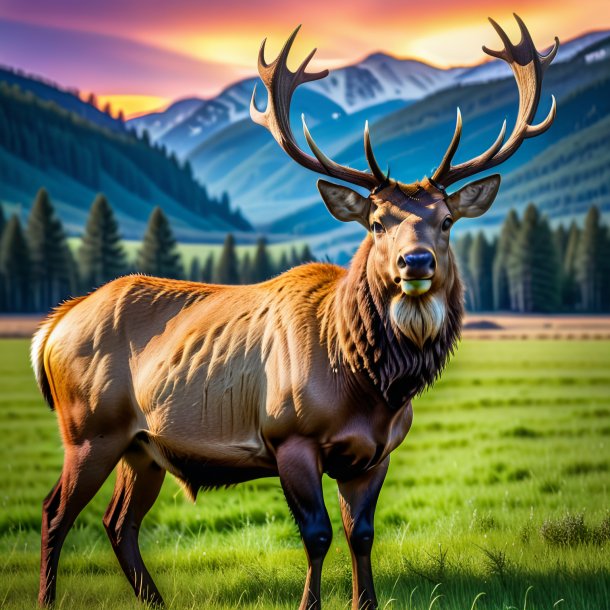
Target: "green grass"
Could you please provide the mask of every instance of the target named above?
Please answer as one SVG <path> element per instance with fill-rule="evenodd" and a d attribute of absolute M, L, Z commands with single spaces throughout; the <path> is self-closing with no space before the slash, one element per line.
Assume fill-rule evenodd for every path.
<path fill-rule="evenodd" d="M 198 257 L 202 264 L 211 252 L 217 261 L 224 244 L 198 243 L 178 243 L 178 250 L 181 255 L 183 263 L 187 271 L 193 259 Z M 296 240 L 277 243 L 272 243 L 267 245 L 267 250 L 273 262 L 277 264 L 285 251 L 290 259 L 292 248 L 295 248 L 300 255 L 307 241 L 302 239 L 294 239 Z M 141 248 L 141 241 L 125 240 L 123 244 L 128 257 L 129 261 L 135 261 Z M 247 245 L 236 245 L 237 256 L 241 259 L 248 253 L 252 259 L 256 250 L 256 244 L 251 244 Z M 81 240 L 79 237 L 70 237 L 68 242 L 72 250 L 76 255 L 80 246 Z"/>
<path fill-rule="evenodd" d="M 564 609 L 605 610 L 610 603 L 610 342 L 471 341 L 464 343 L 438 385 L 416 401 L 414 426 L 402 447 L 395 451 L 379 502 L 376 521 L 377 533 L 373 561 L 381 607 L 416 610 Z M 271 479 L 201 494 L 196 505 L 191 504 L 174 481 L 168 477 L 158 501 L 144 523 L 141 536 L 143 554 L 170 608 L 178 610 L 197 608 L 296 608 L 301 595 L 306 559 L 277 481 Z M 27 359 L 27 341 L 4 340 L 0 342 L 0 486 L 0 608 L 33 609 L 37 592 L 40 503 L 59 475 L 63 456 L 54 417 L 39 397 Z M 58 609 L 139 608 L 117 564 L 101 526 L 101 518 L 113 489 L 110 480 L 81 516 L 64 546 L 58 584 Z M 341 528 L 334 481 L 325 480 L 325 494 L 336 534 L 324 569 L 323 594 L 326 609 L 348 608 L 351 563 Z"/>

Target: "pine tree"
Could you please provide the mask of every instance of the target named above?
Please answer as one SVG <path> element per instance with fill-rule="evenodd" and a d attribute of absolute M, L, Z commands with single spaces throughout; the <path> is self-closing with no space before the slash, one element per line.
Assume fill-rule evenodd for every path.
<path fill-rule="evenodd" d="M 235 247 L 235 238 L 230 232 L 226 238 L 223 247 L 215 272 L 214 282 L 222 284 L 238 284 L 240 279 L 239 277 L 237 257 Z"/>
<path fill-rule="evenodd" d="M 2 311 L 4 307 L 5 299 L 5 283 L 3 273 L 0 267 L 0 311 Z M 6 226 L 6 220 L 4 214 L 3 206 L 0 203 L 0 252 L 2 247 L 2 238 L 5 226 Z"/>
<path fill-rule="evenodd" d="M 168 220 L 158 205 L 153 210 L 150 216 L 140 252 L 138 258 L 138 270 L 149 275 L 178 279 L 183 277 L 183 268 L 180 255 L 177 249 L 177 245 Z"/>
<path fill-rule="evenodd" d="M 464 287 L 465 309 L 472 310 L 473 306 L 473 284 L 469 269 L 469 263 L 470 251 L 473 241 L 471 233 L 466 233 L 455 242 L 454 250 L 458 266 Z"/>
<path fill-rule="evenodd" d="M 252 262 L 250 254 L 247 250 L 240 262 L 240 284 L 249 284 L 253 283 L 253 273 Z"/>
<path fill-rule="evenodd" d="M 290 260 L 290 267 L 294 267 L 300 265 L 301 261 L 299 255 L 298 255 L 296 247 L 293 246 L 291 249 Z"/>
<path fill-rule="evenodd" d="M 280 274 L 284 272 L 290 268 L 290 264 L 288 258 L 287 251 L 283 250 L 279 260 L 279 262 L 277 266 L 277 274 Z"/>
<path fill-rule="evenodd" d="M 17 216 L 12 216 L 5 227 L 0 245 L 0 273 L 4 286 L 4 293 L 3 310 L 13 312 L 23 312 L 29 310 L 30 278 L 30 262 L 28 245 Z"/>
<path fill-rule="evenodd" d="M 65 235 L 61 223 L 57 217 L 46 189 L 42 188 L 38 191 L 29 216 L 27 227 L 27 239 L 29 247 L 31 266 L 31 278 L 32 304 L 35 311 L 44 311 L 55 305 L 70 294 L 70 272 Z"/>
<path fill-rule="evenodd" d="M 302 250 L 301 255 L 301 263 L 315 262 L 317 260 L 316 259 L 310 249 L 308 244 L 305 244 Z"/>
<path fill-rule="evenodd" d="M 206 283 L 210 283 L 214 281 L 214 274 L 215 262 L 213 252 L 210 252 L 206 258 L 202 270 L 201 281 Z"/>
<path fill-rule="evenodd" d="M 121 240 L 118 224 L 111 208 L 104 194 L 98 194 L 91 207 L 79 253 L 83 286 L 85 290 L 89 290 L 126 273 L 127 269 L 126 255 Z"/>
<path fill-rule="evenodd" d="M 534 205 L 530 204 L 525 210 L 514 252 L 511 259 L 515 281 L 518 285 L 519 312 L 550 312 L 558 310 L 561 290 L 558 258 L 550 227 L 546 218 L 541 216 Z"/>
<path fill-rule="evenodd" d="M 260 237 L 257 241 L 255 254 L 252 269 L 252 281 L 255 283 L 264 281 L 270 278 L 273 272 L 271 261 L 266 247 L 267 243 L 265 237 Z"/>
<path fill-rule="evenodd" d="M 600 222 L 600 214 L 597 206 L 592 206 L 586 216 L 577 254 L 575 268 L 577 281 L 580 289 L 582 305 L 585 311 L 597 312 L 602 310 L 603 283 L 607 281 L 607 265 L 603 258 L 605 242 L 605 231 Z"/>
<path fill-rule="evenodd" d="M 562 301 L 563 307 L 569 311 L 574 311 L 580 302 L 580 297 L 578 284 L 576 280 L 576 260 L 580 241 L 581 231 L 575 222 L 572 222 L 568 231 L 565 251 L 563 255 L 562 266 Z"/>
<path fill-rule="evenodd" d="M 568 235 L 564 225 L 560 223 L 553 232 L 553 238 L 556 250 L 561 261 L 563 260 L 563 256 L 567 245 L 567 241 Z"/>
<path fill-rule="evenodd" d="M 0 203 L 0 240 L 2 235 L 2 234 L 7 223 L 6 222 L 6 218 L 5 218 L 3 206 Z"/>
<path fill-rule="evenodd" d="M 200 259 L 197 257 L 193 257 L 190 264 L 189 273 L 189 280 L 196 282 L 202 282 L 202 277 L 201 279 L 202 273 Z"/>
<path fill-rule="evenodd" d="M 610 276 L 610 227 L 606 225 L 602 227 L 601 259 L 602 263 L 602 267 L 600 270 L 601 277 L 606 279 L 602 279 L 601 309 L 605 312 L 610 312 L 610 281 L 607 280 Z"/>
<path fill-rule="evenodd" d="M 516 241 L 519 228 L 519 220 L 515 210 L 511 209 L 508 214 L 503 224 L 501 232 L 499 237 L 493 262 L 492 275 L 493 273 L 493 305 L 495 310 L 512 310 L 516 309 L 514 291 L 509 278 L 509 262 L 512 250 Z"/>
<path fill-rule="evenodd" d="M 492 284 L 492 249 L 487 241 L 483 232 L 479 231 L 475 237 L 469 252 L 468 267 L 472 282 L 473 310 L 478 311 L 486 311 L 491 309 L 493 305 Z"/>

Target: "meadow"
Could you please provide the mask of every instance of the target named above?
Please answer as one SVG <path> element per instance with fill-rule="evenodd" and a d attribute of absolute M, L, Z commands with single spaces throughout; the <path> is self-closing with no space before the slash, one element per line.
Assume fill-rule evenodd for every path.
<path fill-rule="evenodd" d="M 610 341 L 487 341 L 465 340 L 437 386 L 416 400 L 414 425 L 404 444 L 393 454 L 389 474 L 378 504 L 373 562 L 381 608 L 416 610 L 529 610 L 540 609 L 608 610 L 610 599 Z M 167 477 L 160 498 L 142 525 L 141 546 L 149 568 L 171 609 L 297 608 L 305 572 L 305 555 L 276 479 L 269 479 L 201 494 L 193 506 L 172 477 Z M 61 471 L 62 451 L 54 417 L 38 394 L 29 365 L 27 340 L 0 340 L 0 608 L 23 610 L 35 607 L 38 577 L 40 505 Z M 109 480 L 78 520 L 64 546 L 58 582 L 57 609 L 142 609 L 136 602 L 106 539 L 100 519 L 111 496 L 113 481 Z M 323 597 L 327 610 L 349 608 L 351 564 L 342 531 L 334 481 L 325 479 L 325 496 L 336 534 L 324 568 Z"/>

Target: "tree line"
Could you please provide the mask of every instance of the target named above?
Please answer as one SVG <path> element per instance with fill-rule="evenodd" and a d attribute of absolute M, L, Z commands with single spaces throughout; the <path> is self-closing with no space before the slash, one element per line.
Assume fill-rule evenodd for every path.
<path fill-rule="evenodd" d="M 466 307 L 471 311 L 556 312 L 610 312 L 610 228 L 603 223 L 598 208 L 594 206 L 590 208 L 581 227 L 574 221 L 567 227 L 562 224 L 552 228 L 547 217 L 541 214 L 534 204 L 529 204 L 520 218 L 513 209 L 509 212 L 497 237 L 489 240 L 482 231 L 475 234 L 467 233 L 456 241 L 454 249 L 466 288 Z"/>
<path fill-rule="evenodd" d="M 210 196 L 205 188 L 196 181 L 189 161 L 181 163 L 174 153 L 169 153 L 166 147 L 152 144 L 146 132 L 139 136 L 131 131 L 119 133 L 105 128 L 61 107 L 54 102 L 41 100 L 32 93 L 21 89 L 18 85 L 0 82 L 0 144 L 6 151 L 44 171 L 60 171 L 90 189 L 101 190 L 105 180 L 109 179 L 145 200 L 153 200 L 157 189 L 181 204 L 185 208 L 201 217 L 222 219 L 237 230 L 251 231 L 251 226 L 238 209 L 232 209 L 227 193 L 217 198 Z"/>
<path fill-rule="evenodd" d="M 295 248 L 283 252 L 277 264 L 270 255 L 264 237 L 258 239 L 253 256 L 248 253 L 239 257 L 234 236 L 228 233 L 218 258 L 212 252 L 204 259 L 194 257 L 186 270 L 168 219 L 159 207 L 154 208 L 150 215 L 141 246 L 134 259 L 130 260 L 121 237 L 118 223 L 112 208 L 104 194 L 98 194 L 93 202 L 76 257 L 69 246 L 64 228 L 55 211 L 47 191 L 43 187 L 36 195 L 25 228 L 16 214 L 7 219 L 0 204 L 0 312 L 40 312 L 48 310 L 67 298 L 85 293 L 121 275 L 137 272 L 164 277 L 196 281 L 235 284 L 263 281 L 295 265 L 315 260 L 309 248 L 305 245 L 300 252 Z"/>

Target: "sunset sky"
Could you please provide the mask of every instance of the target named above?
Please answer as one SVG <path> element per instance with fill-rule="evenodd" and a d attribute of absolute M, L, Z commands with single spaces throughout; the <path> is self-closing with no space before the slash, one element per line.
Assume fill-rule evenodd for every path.
<path fill-rule="evenodd" d="M 466 65 L 483 60 L 482 44 L 497 48 L 497 36 L 486 19 L 492 15 L 511 35 L 517 33 L 512 11 L 523 17 L 540 48 L 548 47 L 556 34 L 563 41 L 592 30 L 610 29 L 610 11 L 607 0 L 461 0 L 434 0 L 424 3 L 407 0 L 354 0 L 350 1 L 304 0 L 290 4 L 282 0 L 214 0 L 176 0 L 170 1 L 146 0 L 0 0 L 0 63 L 52 79 L 62 85 L 96 93 L 102 102 L 110 101 L 114 109 L 121 108 L 129 115 L 150 111 L 187 96 L 211 97 L 237 79 L 255 74 L 257 53 L 262 38 L 268 37 L 268 55 L 276 52 L 297 23 L 304 24 L 293 54 L 298 59 L 315 46 L 319 49 L 312 69 L 350 64 L 375 51 L 384 51 L 399 57 L 413 57 L 441 66 Z"/>

